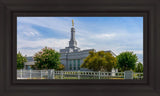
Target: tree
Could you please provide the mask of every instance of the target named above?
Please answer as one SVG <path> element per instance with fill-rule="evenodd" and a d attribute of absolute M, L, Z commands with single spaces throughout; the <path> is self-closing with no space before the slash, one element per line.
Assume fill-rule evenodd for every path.
<path fill-rule="evenodd" d="M 40 49 L 42 50 L 38 52 L 34 55 L 33 59 L 34 57 L 34 61 L 36 61 L 35 64 L 34 68 L 32 69 L 57 69 L 60 63 L 60 54 L 51 48 L 44 47 L 46 48 Z"/>
<path fill-rule="evenodd" d="M 135 72 L 143 72 L 143 64 L 140 62 L 138 62 L 136 68 L 135 67 Z"/>
<path fill-rule="evenodd" d="M 80 66 L 83 68 L 87 68 L 90 69 L 94 71 L 111 71 L 113 67 L 114 69 L 116 66 L 116 58 L 113 56 L 112 55 L 110 52 L 99 51 L 99 52 L 90 51 L 88 56 L 84 59 L 84 63 Z"/>
<path fill-rule="evenodd" d="M 22 55 L 19 51 L 17 54 L 17 69 L 23 69 L 24 67 L 24 62 L 27 62 L 27 59 L 24 57 Z"/>
<path fill-rule="evenodd" d="M 56 69 L 59 70 L 64 70 L 64 65 L 63 64 L 59 64 L 58 68 Z"/>
<path fill-rule="evenodd" d="M 134 55 L 133 52 L 126 52 L 128 51 L 120 53 L 117 57 L 117 66 L 121 71 L 130 70 L 132 69 L 133 71 L 135 68 L 135 66 L 138 59 L 135 53 Z"/>

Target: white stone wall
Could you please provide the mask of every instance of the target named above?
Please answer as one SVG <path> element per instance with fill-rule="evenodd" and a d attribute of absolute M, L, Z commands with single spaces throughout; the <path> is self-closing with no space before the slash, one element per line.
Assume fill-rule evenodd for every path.
<path fill-rule="evenodd" d="M 62 64 L 64 64 L 65 68 L 65 70 L 70 70 L 70 64 L 69 60 L 72 60 L 72 70 L 74 70 L 74 60 L 76 60 L 76 70 L 78 70 L 78 59 L 80 59 L 80 66 L 83 62 L 83 59 L 87 57 L 89 55 L 89 51 L 94 50 L 92 49 L 88 50 L 84 50 L 79 52 L 63 53 L 61 53 L 61 55 L 60 59 Z M 81 70 L 88 70 L 83 68 L 82 68 Z M 62 51 L 64 52 L 64 50 Z"/>

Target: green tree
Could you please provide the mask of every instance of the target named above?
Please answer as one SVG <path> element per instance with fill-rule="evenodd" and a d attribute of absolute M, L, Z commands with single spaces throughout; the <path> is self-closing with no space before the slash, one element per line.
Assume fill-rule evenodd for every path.
<path fill-rule="evenodd" d="M 80 66 L 83 68 L 87 68 L 90 69 L 94 71 L 111 71 L 113 67 L 114 69 L 116 66 L 116 58 L 113 56 L 112 55 L 110 52 L 99 51 L 99 52 L 90 51 L 88 56 L 84 59 L 84 63 Z"/>
<path fill-rule="evenodd" d="M 19 51 L 17 54 L 17 69 L 23 69 L 24 67 L 24 62 L 27 62 L 27 59 L 23 56 L 22 55 Z"/>
<path fill-rule="evenodd" d="M 63 64 L 59 64 L 58 68 L 56 69 L 59 70 L 64 70 L 64 65 Z"/>
<path fill-rule="evenodd" d="M 117 56 L 117 66 L 121 71 L 130 70 L 132 69 L 133 71 L 135 68 L 135 66 L 138 59 L 135 53 L 134 55 L 133 52 L 123 52 L 121 53 Z"/>
<path fill-rule="evenodd" d="M 60 54 L 51 48 L 46 47 L 44 48 L 40 51 L 35 54 L 33 58 L 34 58 L 34 61 L 36 61 L 35 64 L 36 65 L 31 68 L 36 69 L 57 69 L 60 63 Z"/>
<path fill-rule="evenodd" d="M 135 72 L 143 72 L 143 64 L 140 62 L 138 62 L 136 68 L 135 67 Z"/>

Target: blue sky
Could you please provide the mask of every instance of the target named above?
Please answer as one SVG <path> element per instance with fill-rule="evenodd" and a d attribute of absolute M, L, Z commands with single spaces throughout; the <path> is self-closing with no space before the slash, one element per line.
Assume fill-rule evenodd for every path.
<path fill-rule="evenodd" d="M 20 51 L 23 55 L 32 56 L 38 51 L 44 47 L 47 46 L 52 48 L 58 51 L 68 46 L 69 45 L 71 26 L 72 28 L 72 18 L 74 21 L 74 25 L 76 32 L 75 36 L 79 47 L 83 50 L 84 49 L 88 49 L 93 48 L 97 50 L 97 51 L 104 50 L 111 50 L 117 55 L 122 52 L 127 51 L 132 51 L 137 54 L 138 57 L 140 62 L 143 62 L 143 17 L 17 17 L 17 51 Z"/>

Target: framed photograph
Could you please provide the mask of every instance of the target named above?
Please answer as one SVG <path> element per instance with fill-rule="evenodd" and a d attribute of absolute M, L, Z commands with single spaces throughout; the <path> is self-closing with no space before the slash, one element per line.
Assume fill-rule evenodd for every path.
<path fill-rule="evenodd" d="M 23 17 L 19 16 L 17 19 L 17 79 L 21 80 L 22 79 L 59 79 L 91 79 L 106 79 L 123 80 L 127 79 L 134 80 L 143 80 L 143 32 L 143 16 L 131 17 Z"/>
<path fill-rule="evenodd" d="M 160 66 L 159 63 L 159 44 L 158 42 L 160 37 L 159 33 L 160 29 L 158 26 L 160 22 L 159 16 L 160 16 L 159 10 L 160 10 L 159 6 L 160 2 L 155 0 L 139 1 L 124 1 L 126 0 L 118 1 L 119 0 L 110 1 L 102 0 L 98 1 L 94 0 L 92 1 L 88 0 L 84 2 L 82 1 L 75 1 L 71 0 L 67 1 L 63 0 L 59 1 L 54 1 L 50 0 L 44 1 L 43 0 L 37 1 L 16 0 L 12 1 L 8 0 L 1 0 L 0 5 L 0 35 L 1 41 L 0 74 L 2 79 L 0 79 L 0 88 L 1 86 L 0 95 L 3 96 L 13 96 L 28 95 L 33 96 L 37 95 L 42 96 L 47 95 L 56 95 L 60 96 L 67 95 L 67 96 L 74 95 L 102 95 L 115 96 L 119 95 L 126 96 L 160 96 L 160 76 L 158 75 Z"/>

